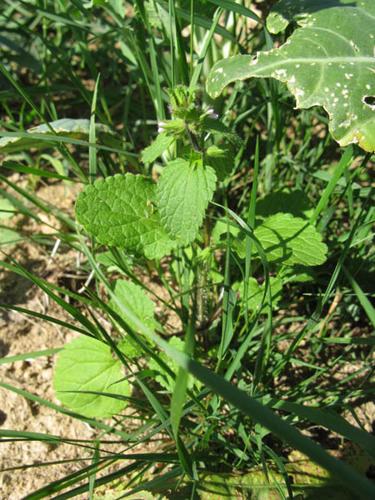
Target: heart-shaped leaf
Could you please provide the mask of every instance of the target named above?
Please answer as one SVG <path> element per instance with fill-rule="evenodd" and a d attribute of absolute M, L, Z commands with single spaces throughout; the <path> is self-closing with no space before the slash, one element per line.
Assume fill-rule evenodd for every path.
<path fill-rule="evenodd" d="M 110 417 L 120 412 L 126 405 L 126 401 L 112 397 L 94 393 L 104 393 L 123 396 L 130 396 L 130 387 L 127 381 L 123 380 L 124 376 L 121 363 L 112 356 L 110 347 L 102 342 L 87 336 L 82 336 L 65 345 L 63 350 L 59 352 L 54 374 L 54 387 L 57 397 L 63 404 L 73 411 L 90 418 L 95 417 L 105 418 Z"/>
<path fill-rule="evenodd" d="M 374 52 L 375 32 L 375 0 L 364 0 L 353 2 L 349 0 L 297 0 L 293 2 L 282 0 L 277 6 L 269 21 L 270 28 L 275 32 L 285 28 L 290 19 L 295 19 L 300 26 L 281 47 L 265 52 L 260 52 L 254 59 L 250 56 L 235 56 L 217 63 L 212 69 L 207 82 L 207 90 L 212 97 L 217 97 L 230 82 L 255 77 L 272 77 L 286 83 L 291 93 L 295 96 L 297 107 L 306 108 L 316 105 L 323 106 L 329 115 L 330 132 L 342 147 L 356 142 L 365 150 L 371 152 L 375 151 L 375 62 Z"/>

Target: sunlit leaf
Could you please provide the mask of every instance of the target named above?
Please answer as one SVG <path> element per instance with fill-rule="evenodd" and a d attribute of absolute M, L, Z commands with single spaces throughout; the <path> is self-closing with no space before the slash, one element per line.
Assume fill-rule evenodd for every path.
<path fill-rule="evenodd" d="M 77 200 L 76 209 L 77 219 L 91 235 L 95 236 L 100 243 L 113 246 L 121 247 L 131 252 L 143 254 L 150 259 L 156 259 L 168 254 L 175 244 L 168 236 L 163 228 L 153 203 L 155 199 L 155 185 L 152 180 L 140 175 L 125 174 L 127 175 L 117 175 L 98 180 L 86 187 Z"/>
<path fill-rule="evenodd" d="M 375 30 L 375 2 L 371 0 L 363 0 L 359 2 L 344 0 L 317 1 L 313 0 L 297 0 L 293 2 L 283 0 L 278 5 L 269 22 L 270 27 L 274 32 L 284 28 L 292 18 L 300 25 L 283 45 L 270 51 L 258 53 L 256 57 L 240 55 L 218 62 L 213 68 L 208 78 L 207 89 L 211 97 L 217 97 L 230 82 L 255 77 L 272 77 L 286 83 L 289 89 L 296 99 L 297 108 L 308 108 L 316 105 L 323 106 L 329 115 L 329 124 L 331 133 L 341 146 L 356 142 L 364 149 L 371 152 L 375 150 L 375 61 L 374 52 Z"/>
<path fill-rule="evenodd" d="M 130 387 L 127 381 L 123 380 L 124 376 L 121 363 L 113 357 L 109 346 L 95 339 L 86 336 L 82 336 L 65 345 L 63 350 L 59 352 L 54 374 L 54 386 L 57 398 L 70 409 L 87 417 L 110 417 L 120 412 L 126 405 L 125 401 L 115 398 L 98 394 L 89 394 L 88 391 L 100 393 L 115 394 L 122 396 L 130 396 Z"/>

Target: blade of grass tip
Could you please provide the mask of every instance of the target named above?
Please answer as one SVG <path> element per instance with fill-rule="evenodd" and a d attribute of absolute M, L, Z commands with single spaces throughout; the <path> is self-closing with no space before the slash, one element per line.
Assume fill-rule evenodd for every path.
<path fill-rule="evenodd" d="M 352 160 L 353 152 L 353 147 L 349 146 L 344 152 L 342 156 L 340 161 L 336 167 L 334 172 L 330 180 L 325 188 L 315 209 L 310 219 L 310 224 L 315 224 L 320 214 L 327 208 L 329 200 L 338 182 L 346 170 L 349 166 Z"/>
<path fill-rule="evenodd" d="M 17 184 L 13 182 L 7 177 L 3 175 L 0 175 L 0 181 L 1 181 L 19 194 L 20 194 L 22 198 L 27 200 L 41 210 L 47 214 L 51 214 L 51 213 L 68 227 L 73 230 L 75 229 L 75 221 L 62 211 L 47 203 L 43 201 L 37 196 L 31 193 L 30 190 L 24 189 Z M 40 219 L 36 216 L 31 216 L 35 219 Z"/>
<path fill-rule="evenodd" d="M 90 145 L 88 141 L 72 138 L 74 137 L 64 136 L 57 133 L 53 134 L 24 132 L 20 131 L 16 132 L 10 132 L 0 131 L 0 137 L 12 137 L 31 138 L 40 141 L 49 142 L 59 144 L 69 144 L 86 147 Z M 96 148 L 96 149 L 116 153 L 120 155 L 123 155 L 128 157 L 130 161 L 137 158 L 139 156 L 136 154 L 116 147 L 112 147 L 98 144 L 92 146 Z M 82 178 L 79 177 L 81 181 L 86 182 L 86 177 Z"/>
<path fill-rule="evenodd" d="M 323 339 L 325 343 L 330 344 L 335 344 L 358 345 L 368 345 L 375 346 L 375 335 L 371 335 L 368 337 L 361 337 L 359 338 L 355 337 L 356 338 L 350 337 L 343 338 L 333 337 L 326 337 Z"/>
<path fill-rule="evenodd" d="M 89 451 L 95 450 L 95 446 L 91 444 L 93 441 L 86 439 L 82 439 L 82 440 L 61 436 L 56 435 L 39 433 L 35 432 L 19 431 L 10 430 L 6 429 L 0 429 L 0 442 L 23 441 L 31 441 L 50 442 L 56 444 L 62 443 L 71 444 Z M 118 443 L 118 441 L 111 440 L 109 444 Z M 112 453 L 105 450 L 102 451 L 106 453 Z"/>
<path fill-rule="evenodd" d="M 66 16 L 61 14 L 57 14 L 49 10 L 40 8 L 41 7 L 30 6 L 25 2 L 20 2 L 28 9 L 30 9 L 30 12 L 34 17 L 36 13 L 41 16 L 51 20 L 58 24 L 71 26 L 71 27 L 91 33 L 90 25 L 83 24 L 76 21 Z"/>
<path fill-rule="evenodd" d="M 359 285 L 350 272 L 347 268 L 343 267 L 343 270 L 351 286 L 357 297 L 357 298 L 365 312 L 373 327 L 375 328 L 375 309 Z"/>
<path fill-rule="evenodd" d="M 262 22 L 261 18 L 249 9 L 243 5 L 235 2 L 231 0 L 207 0 L 211 3 L 226 10 L 234 12 L 240 15 L 248 17 L 252 19 L 257 22 Z"/>
<path fill-rule="evenodd" d="M 89 495 L 89 500 L 93 500 L 94 498 L 94 494 L 96 475 L 98 471 L 97 468 L 100 457 L 98 442 L 96 442 L 96 447 L 94 453 L 93 452 L 92 465 L 95 467 L 89 477 L 89 487 L 88 491 Z"/>
<path fill-rule="evenodd" d="M 220 19 L 220 17 L 223 11 L 220 7 L 215 12 L 210 29 L 206 34 L 204 40 L 202 48 L 191 79 L 189 87 L 192 91 L 196 88 L 208 49 Z"/>
<path fill-rule="evenodd" d="M 97 173 L 97 151 L 95 146 L 96 144 L 96 130 L 95 117 L 97 101 L 98 90 L 100 78 L 100 74 L 98 74 L 95 86 L 92 100 L 89 131 L 89 180 L 91 184 L 95 180 Z"/>
<path fill-rule="evenodd" d="M 75 325 L 59 319 L 48 315 L 17 306 L 13 306 L 6 304 L 0 303 L 0 309 L 15 311 L 21 314 L 25 314 L 27 316 L 35 317 L 44 321 L 49 322 L 79 333 L 87 335 L 90 335 L 90 332 L 81 328 L 80 328 Z"/>
<path fill-rule="evenodd" d="M 61 349 L 59 348 L 56 348 L 52 349 L 48 349 L 40 351 L 36 351 L 20 354 L 18 355 L 1 357 L 0 360 L 0 365 L 13 363 L 17 361 L 29 360 L 38 358 L 40 357 L 51 356 L 61 351 Z"/>
<path fill-rule="evenodd" d="M 87 461 L 88 459 L 84 457 L 78 458 L 61 460 L 40 462 L 4 468 L 2 468 L 2 473 L 7 472 L 20 471 L 24 471 L 37 468 L 44 467 L 50 467 L 56 465 L 73 464 L 77 464 L 82 463 Z"/>
<path fill-rule="evenodd" d="M 52 495 L 70 486 L 72 486 L 87 478 L 87 474 L 91 471 L 91 466 L 87 467 L 87 468 L 72 474 L 61 479 L 50 483 L 42 488 L 31 493 L 24 497 L 24 500 L 39 500 L 47 497 L 52 499 Z M 117 479 L 125 476 L 135 471 L 144 462 L 136 462 L 122 468 L 117 471 L 97 479 L 96 483 L 96 487 L 109 483 Z M 89 484 L 87 483 L 67 492 L 53 497 L 54 500 L 60 499 L 61 500 L 71 498 L 80 494 L 81 493 L 87 493 Z"/>
<path fill-rule="evenodd" d="M 71 316 L 81 324 L 86 327 L 92 336 L 96 338 L 99 336 L 95 325 L 91 322 L 75 307 L 66 301 L 62 299 L 52 291 L 52 287 L 49 287 L 48 282 L 45 282 L 28 271 L 16 261 L 13 265 L 4 261 L 0 261 L 0 266 L 28 279 L 36 285 L 48 295 L 51 299 L 65 310 Z"/>

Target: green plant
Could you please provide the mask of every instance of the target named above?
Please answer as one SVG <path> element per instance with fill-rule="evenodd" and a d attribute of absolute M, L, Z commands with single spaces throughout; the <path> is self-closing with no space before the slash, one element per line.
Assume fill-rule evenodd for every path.
<path fill-rule="evenodd" d="M 316 105 L 323 106 L 329 115 L 331 132 L 335 139 L 343 146 L 353 143 L 358 144 L 367 151 L 373 152 L 375 148 L 374 92 L 375 86 L 373 45 L 375 26 L 374 20 L 375 8 L 373 1 L 368 0 L 355 4 L 345 0 L 321 2 L 302 0 L 291 2 L 285 0 L 279 2 L 267 20 L 267 26 L 271 33 L 278 33 L 283 30 L 293 21 L 300 25 L 282 46 L 267 52 L 260 52 L 256 58 L 249 56 L 236 56 L 219 63 L 212 69 L 207 85 L 208 91 L 213 97 L 217 97 L 226 85 L 235 80 L 241 80 L 252 77 L 272 77 L 287 83 L 289 89 L 296 99 L 297 108 L 306 108 Z"/>
<path fill-rule="evenodd" d="M 358 269 L 371 270 L 371 222 L 369 178 L 364 167 L 371 156 L 351 145 L 342 154 L 318 124 L 327 121 L 318 108 L 296 114 L 287 90 L 275 82 L 259 79 L 228 93 L 213 103 L 200 86 L 201 81 L 216 98 L 228 82 L 250 76 L 248 55 L 222 61 L 225 55 L 263 50 L 254 65 L 266 77 L 269 68 L 260 69 L 261 60 L 274 57 L 276 66 L 286 45 L 266 55 L 273 42 L 257 14 L 241 3 L 219 0 L 203 2 L 129 2 L 132 14 L 125 16 L 123 2 L 35 2 L 8 7 L 0 20 L 39 48 L 29 62 L 29 85 L 21 86 L 15 52 L 6 50 L 2 72 L 10 88 L 0 95 L 5 111 L 1 145 L 6 173 L 25 175 L 32 181 L 26 188 L 3 174 L 4 192 L 17 213 L 37 223 L 47 218 L 50 234 L 27 233 L 24 240 L 53 255 L 58 247 L 77 254 L 84 281 L 79 291 L 45 279 L 7 255 L 1 268 L 32 282 L 64 313 L 64 318 L 5 302 L 0 306 L 72 331 L 76 337 L 62 348 L 5 357 L 0 364 L 56 355 L 54 387 L 61 406 L 3 381 L 0 386 L 33 402 L 89 424 L 96 434 L 92 440 L 18 430 L 0 430 L 2 440 L 37 440 L 54 445 L 65 442 L 78 448 L 86 462 L 72 461 L 76 468 L 30 494 L 28 498 L 97 496 L 106 485 L 113 485 L 107 496 L 206 498 L 215 495 L 291 498 L 295 495 L 326 495 L 337 489 L 341 498 L 354 492 L 370 499 L 374 486 L 364 477 L 374 457 L 374 437 L 343 418 L 362 400 L 371 399 L 371 350 L 374 340 L 368 327 L 375 317 L 367 289 Z M 269 28 L 280 33 L 290 19 L 305 24 L 291 35 L 290 50 L 308 52 L 298 44 L 314 7 L 312 32 L 337 17 L 344 24 L 349 12 L 363 15 L 362 9 L 343 2 L 296 2 L 292 12 L 280 1 L 269 17 Z M 67 189 L 84 182 L 75 206 L 76 218 L 38 196 L 38 182 L 63 182 Z M 372 117 L 367 106 L 340 136 L 335 126 L 336 114 L 330 125 L 334 137 L 343 145 L 355 142 L 372 152 Z M 339 435 L 343 449 L 349 441 L 360 448 L 352 460 L 339 461 L 304 434 L 317 426 Z M 289 87 L 302 108 L 310 106 L 314 92 L 307 84 L 303 96 L 296 90 L 306 74 L 302 67 Z M 355 68 L 359 78 L 346 78 L 352 103 L 366 84 L 361 60 Z M 33 79 L 43 67 L 42 81 L 54 95 L 64 86 L 61 101 L 51 102 Z M 60 120 L 60 116 L 75 116 L 77 104 L 91 117 Z M 354 333 L 352 312 L 359 317 L 364 334 Z M 361 45 L 357 28 L 352 41 L 366 52 L 368 41 Z M 23 102 L 19 114 L 12 116 L 13 99 Z M 28 28 L 36 12 L 38 37 Z M 295 465 L 290 449 L 304 453 Z M 63 67 L 67 78 L 61 82 L 55 68 Z M 258 23 L 248 37 L 248 20 Z M 337 83 L 337 66 L 332 69 L 332 86 Z M 64 44 L 51 42 L 51 29 Z M 279 71 L 275 76 L 282 81 L 290 77 Z M 317 86 L 318 104 L 326 104 Z M 367 16 L 371 17 L 371 5 L 365 2 Z M 345 373 L 335 379 L 338 368 Z M 89 79 L 90 91 L 82 84 Z"/>

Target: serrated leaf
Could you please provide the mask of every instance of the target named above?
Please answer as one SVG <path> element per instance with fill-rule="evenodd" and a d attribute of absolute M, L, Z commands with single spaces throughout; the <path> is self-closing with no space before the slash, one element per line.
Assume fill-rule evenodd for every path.
<path fill-rule="evenodd" d="M 126 402 L 112 397 L 93 394 L 81 393 L 76 391 L 88 391 L 126 396 L 130 396 L 130 386 L 124 379 L 121 362 L 113 358 L 110 347 L 95 339 L 85 336 L 81 336 L 67 344 L 58 355 L 54 373 L 54 387 L 57 397 L 63 405 L 76 412 L 87 417 L 108 418 L 118 413 L 126 406 Z"/>
<path fill-rule="evenodd" d="M 212 198 L 215 189 L 216 181 L 216 177 L 214 168 L 197 163 L 191 164 L 183 159 L 178 159 L 169 163 L 163 170 L 157 186 L 157 204 L 162 222 L 169 235 L 177 239 L 183 244 L 188 244 L 195 239 L 205 216 L 205 212 L 209 202 Z"/>
<path fill-rule="evenodd" d="M 50 136 L 52 143 L 54 133 L 59 136 L 69 137 L 75 139 L 87 139 L 89 135 L 90 120 L 86 119 L 76 119 L 64 118 L 49 123 L 53 130 L 53 132 L 45 123 L 31 128 L 19 136 L 4 137 L 0 138 L 0 150 L 2 154 L 26 150 L 30 148 L 34 148 L 41 149 L 50 147 L 50 143 L 45 140 L 41 140 L 38 136 L 46 135 Z M 115 137 L 110 128 L 103 124 L 96 124 L 96 132 L 99 138 L 110 140 L 109 145 L 113 143 Z"/>
<path fill-rule="evenodd" d="M 255 229 L 254 234 L 259 240 L 266 253 L 267 259 L 271 262 L 279 264 L 290 265 L 298 264 L 306 266 L 311 266 L 320 265 L 326 261 L 327 247 L 322 241 L 320 233 L 310 224 L 305 220 L 293 216 L 285 213 L 280 213 L 267 218 L 260 226 Z"/>
<path fill-rule="evenodd" d="M 117 280 L 115 284 L 114 291 L 117 299 L 150 329 L 154 330 L 158 324 L 154 317 L 155 311 L 155 304 L 146 294 L 144 290 L 138 285 L 132 282 L 124 280 Z M 119 345 L 120 350 L 130 358 L 137 357 L 144 352 L 137 343 L 127 334 L 121 341 Z M 124 314 L 122 309 L 118 306 L 116 302 L 112 299 L 110 303 L 111 308 L 121 317 L 126 321 L 130 328 L 139 333 L 136 325 Z"/>
<path fill-rule="evenodd" d="M 143 151 L 141 155 L 142 162 L 147 163 L 152 163 L 160 156 L 175 142 L 175 138 L 165 133 L 160 133 L 157 137 L 151 144 L 150 146 L 146 147 Z"/>
<path fill-rule="evenodd" d="M 267 52 L 260 52 L 254 60 L 251 56 L 236 56 L 220 62 L 214 66 L 208 78 L 207 89 L 211 97 L 217 97 L 226 85 L 235 80 L 242 80 L 252 77 L 272 77 L 286 83 L 291 93 L 295 96 L 297 108 L 307 108 L 317 105 L 324 107 L 329 116 L 329 125 L 331 133 L 341 146 L 356 142 L 365 150 L 371 152 L 375 151 L 375 106 L 373 102 L 375 94 L 375 59 L 374 55 L 375 25 L 375 1 L 365 0 L 355 4 L 349 0 L 330 0 L 325 2 L 312 0 L 300 0 L 293 2 L 282 1 L 279 5 L 277 13 L 271 17 L 271 27 L 275 31 L 285 28 L 288 18 L 293 17 L 300 25 L 284 45 Z M 281 17 L 280 11 L 285 12 L 286 18 Z"/>
<path fill-rule="evenodd" d="M 176 244 L 167 235 L 161 224 L 159 216 L 154 207 L 155 195 L 155 184 L 149 179 L 140 175 L 127 174 L 123 175 L 118 174 L 104 179 L 99 179 L 92 184 L 87 186 L 79 196 L 76 205 L 76 215 L 79 222 L 83 225 L 87 232 L 94 236 L 102 244 L 121 247 L 131 252 L 144 255 L 150 259 L 157 259 L 169 253 Z"/>

